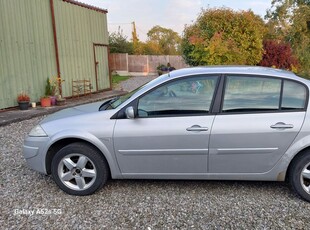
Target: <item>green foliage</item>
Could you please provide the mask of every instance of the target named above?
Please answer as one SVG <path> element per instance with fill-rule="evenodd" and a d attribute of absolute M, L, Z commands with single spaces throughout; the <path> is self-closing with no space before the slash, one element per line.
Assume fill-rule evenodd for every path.
<path fill-rule="evenodd" d="M 127 80 L 131 77 L 127 76 L 121 76 L 117 74 L 113 74 L 115 75 L 112 75 L 112 84 L 114 85 L 118 84 L 123 81 Z"/>
<path fill-rule="evenodd" d="M 131 42 L 128 41 L 127 36 L 123 35 L 122 31 L 114 32 L 109 35 L 109 45 L 111 53 L 124 53 L 140 55 L 176 55 L 180 54 L 180 44 L 181 38 L 177 33 L 170 29 L 164 28 L 159 26 L 155 26 L 147 33 L 148 37 L 147 42 L 141 42 L 138 37 L 136 30 L 132 31 L 133 38 Z"/>
<path fill-rule="evenodd" d="M 119 30 L 116 34 L 116 32 L 109 34 L 109 42 L 110 52 L 113 53 L 124 53 L 133 54 L 133 43 L 128 41 L 127 38 L 127 36 L 123 35 L 121 31 Z"/>
<path fill-rule="evenodd" d="M 287 38 L 291 43 L 292 46 L 295 53 L 298 57 L 301 67 L 300 74 L 305 76 L 310 77 L 310 30 L 309 26 L 310 20 L 310 6 L 308 6 L 304 5 L 295 10 L 292 19 L 292 24 L 288 33 Z"/>
<path fill-rule="evenodd" d="M 45 96 L 49 96 L 52 95 L 52 88 L 49 78 L 47 78 L 45 88 Z"/>
<path fill-rule="evenodd" d="M 267 10 L 267 12 L 265 18 L 268 22 L 267 24 L 269 28 L 269 30 L 267 34 L 267 38 L 272 39 L 277 39 L 286 40 L 291 28 L 293 18 L 295 14 L 295 11 L 304 6 L 309 7 L 310 5 L 310 1 L 308 0 L 272 0 L 271 3 L 271 8 Z"/>
<path fill-rule="evenodd" d="M 180 54 L 180 45 L 181 39 L 177 32 L 176 32 L 171 29 L 164 28 L 160 26 L 156 25 L 152 29 L 148 31 L 147 35 L 148 37 L 148 42 L 145 44 L 149 47 L 147 48 L 151 50 L 156 54 L 169 55 L 175 55 Z"/>
<path fill-rule="evenodd" d="M 162 54 L 161 47 L 156 42 L 152 41 L 146 41 L 148 42 L 144 43 L 143 52 L 143 54 L 148 55 L 160 55 Z"/>
<path fill-rule="evenodd" d="M 201 65 L 234 64 L 241 64 L 256 65 L 261 60 L 263 52 L 263 38 L 266 28 L 262 19 L 251 11 L 242 11 L 236 12 L 230 9 L 225 8 L 215 9 L 216 8 L 203 10 L 194 24 L 186 27 L 184 31 L 184 36 L 182 42 L 182 47 L 183 55 L 187 63 L 194 66 Z"/>
<path fill-rule="evenodd" d="M 133 54 L 138 55 L 142 55 L 147 54 L 145 50 L 146 50 L 146 45 L 145 43 L 138 40 L 132 44 L 134 44 L 134 49 Z"/>
<path fill-rule="evenodd" d="M 269 31 L 267 37 L 280 40 L 289 42 L 290 43 L 294 53 L 297 57 L 300 65 L 299 74 L 309 77 L 310 75 L 310 8 L 310 0 L 272 0 L 272 7 L 268 10 L 265 18 L 269 20 L 267 24 L 269 25 Z"/>
<path fill-rule="evenodd" d="M 301 6 L 310 6 L 310 0 L 272 0 L 271 3 L 271 8 L 267 10 L 267 13 L 265 17 L 267 19 L 275 20 L 279 22 L 280 24 L 284 22 L 289 19 L 292 15 L 292 11 L 297 8 Z"/>

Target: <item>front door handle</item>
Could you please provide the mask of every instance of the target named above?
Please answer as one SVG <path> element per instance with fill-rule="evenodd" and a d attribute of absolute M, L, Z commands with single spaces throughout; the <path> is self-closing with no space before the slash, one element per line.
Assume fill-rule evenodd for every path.
<path fill-rule="evenodd" d="M 282 122 L 279 122 L 275 124 L 270 126 L 270 128 L 275 129 L 290 129 L 294 127 L 294 125 L 290 124 L 286 124 Z"/>
<path fill-rule="evenodd" d="M 198 125 L 194 125 L 185 129 L 188 131 L 199 131 L 197 132 L 202 131 L 208 131 L 208 128 L 206 127 L 202 127 Z"/>

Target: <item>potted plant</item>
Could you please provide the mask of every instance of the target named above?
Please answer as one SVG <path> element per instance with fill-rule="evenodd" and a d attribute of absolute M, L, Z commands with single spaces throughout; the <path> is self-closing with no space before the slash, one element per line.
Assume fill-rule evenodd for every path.
<path fill-rule="evenodd" d="M 55 76 L 57 77 L 53 77 L 49 80 L 50 88 L 51 92 L 50 92 L 52 96 L 51 97 L 52 101 L 52 105 L 55 105 L 57 102 L 57 98 L 59 102 L 60 100 L 60 103 L 66 100 L 62 98 L 61 99 L 60 91 L 59 87 L 64 80 L 62 80 L 60 76 Z M 58 94 L 56 97 L 57 92 Z"/>
<path fill-rule="evenodd" d="M 17 101 L 19 105 L 20 110 L 28 110 L 29 106 L 30 99 L 29 95 L 23 92 L 19 94 L 17 98 Z"/>
<path fill-rule="evenodd" d="M 46 103 L 47 101 L 46 97 L 50 97 L 51 105 L 48 106 L 55 105 L 56 101 L 55 94 L 55 88 L 53 83 L 52 85 L 52 79 L 51 81 L 48 77 L 46 81 L 45 92 L 45 96 L 41 98 L 45 98 Z"/>
<path fill-rule="evenodd" d="M 58 95 L 56 98 L 56 105 L 60 106 L 65 104 L 66 100 L 66 99 L 61 97 L 61 95 Z"/>
<path fill-rule="evenodd" d="M 43 95 L 40 99 L 41 108 L 42 107 L 50 107 L 51 105 L 51 100 L 50 96 L 46 95 L 44 97 Z"/>
<path fill-rule="evenodd" d="M 159 76 L 165 73 L 171 72 L 171 71 L 175 70 L 175 68 L 171 66 L 171 65 L 168 61 L 167 65 L 161 64 L 157 66 L 157 71 Z"/>
<path fill-rule="evenodd" d="M 45 88 L 45 95 L 47 96 L 51 96 L 52 94 L 52 89 L 51 85 L 50 80 L 51 79 L 47 78 Z"/>

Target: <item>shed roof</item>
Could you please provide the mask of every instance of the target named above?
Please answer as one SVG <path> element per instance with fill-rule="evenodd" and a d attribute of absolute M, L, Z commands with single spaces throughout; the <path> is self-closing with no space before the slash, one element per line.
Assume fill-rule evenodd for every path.
<path fill-rule="evenodd" d="M 62 1 L 66 2 L 82 7 L 92 10 L 100 12 L 105 14 L 109 12 L 105 9 L 104 9 L 90 5 L 77 1 L 73 0 L 64 0 Z"/>

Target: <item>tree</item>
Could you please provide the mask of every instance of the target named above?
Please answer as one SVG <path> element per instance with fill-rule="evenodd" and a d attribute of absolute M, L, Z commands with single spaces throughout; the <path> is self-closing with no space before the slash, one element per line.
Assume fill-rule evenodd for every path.
<path fill-rule="evenodd" d="M 144 49 L 144 54 L 149 55 L 161 55 L 163 54 L 161 48 L 159 44 L 153 41 L 148 41 L 144 44 L 143 51 Z"/>
<path fill-rule="evenodd" d="M 298 62 L 296 57 L 293 55 L 291 47 L 289 43 L 281 42 L 283 41 L 271 40 L 265 40 L 264 43 L 264 51 L 263 58 L 259 64 L 259 65 L 263 66 L 280 68 L 281 69 L 291 70 L 296 71 L 298 66 Z"/>
<path fill-rule="evenodd" d="M 176 32 L 171 29 L 166 28 L 156 25 L 148 31 L 147 36 L 148 36 L 148 40 L 146 44 L 147 45 L 147 49 L 151 50 L 156 54 L 173 55 L 180 54 L 180 45 L 181 39 L 177 32 Z"/>
<path fill-rule="evenodd" d="M 300 74 L 309 78 L 310 76 L 310 6 L 304 5 L 295 10 L 292 19 L 292 24 L 287 36 L 287 40 L 291 43 L 293 49 L 299 60 L 301 67 Z"/>
<path fill-rule="evenodd" d="M 301 67 L 299 73 L 305 76 L 310 77 L 310 0 L 272 0 L 272 7 L 268 10 L 265 18 L 269 20 L 267 24 L 273 24 L 273 28 L 275 28 L 275 32 L 271 29 L 269 33 L 269 37 L 272 37 L 286 41 L 290 43 L 292 47 L 294 53 L 298 58 Z"/>
<path fill-rule="evenodd" d="M 109 35 L 109 42 L 110 52 L 113 53 L 124 53 L 133 54 L 133 44 L 127 40 L 127 36 L 123 35 L 122 31 L 118 30 L 118 32 L 114 32 L 110 34 Z"/>
<path fill-rule="evenodd" d="M 271 8 L 267 10 L 267 13 L 265 17 L 268 21 L 268 24 L 271 25 L 271 30 L 269 31 L 272 36 L 277 36 L 277 38 L 285 39 L 290 30 L 292 23 L 292 18 L 294 17 L 295 13 L 300 7 L 305 7 L 303 6 L 309 7 L 310 5 L 310 0 L 272 0 L 271 3 Z"/>
<path fill-rule="evenodd" d="M 287 23 L 292 16 L 293 15 L 292 13 L 295 9 L 300 7 L 301 6 L 310 6 L 310 0 L 272 0 L 271 3 L 271 8 L 267 10 L 267 13 L 265 17 L 267 19 L 271 19 L 279 22 L 280 23 Z"/>
<path fill-rule="evenodd" d="M 251 11 L 238 11 L 238 12 L 225 8 L 218 9 L 217 8 L 203 10 L 194 24 L 186 27 L 184 31 L 184 36 L 182 42 L 182 47 L 183 55 L 187 63 L 194 66 L 199 65 L 232 64 L 245 64 L 254 65 L 260 62 L 263 52 L 263 37 L 266 30 L 265 25 L 262 19 Z"/>

